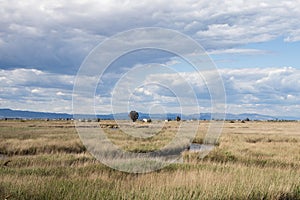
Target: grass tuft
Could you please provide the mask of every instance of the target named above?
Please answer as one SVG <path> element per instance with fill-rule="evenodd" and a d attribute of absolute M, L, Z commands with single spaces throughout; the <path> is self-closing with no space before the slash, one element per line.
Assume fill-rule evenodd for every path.
<path fill-rule="evenodd" d="M 166 167 L 154 172 L 143 174 L 133 174 L 121 172 L 106 166 L 98 161 L 90 155 L 80 141 L 72 122 L 56 121 L 0 121 L 0 199 L 34 199 L 38 200 L 59 199 L 273 199 L 277 200 L 286 199 L 300 199 L 300 136 L 299 131 L 300 123 L 294 122 L 285 123 L 267 122 L 225 123 L 222 136 L 218 140 L 218 144 L 204 159 L 200 159 L 198 154 L 186 150 L 182 152 L 183 162 L 170 164 Z M 174 136 L 178 127 L 178 123 L 172 122 L 165 124 L 155 136 L 143 139 L 133 137 L 122 133 L 119 128 L 115 128 L 115 122 L 100 121 L 108 136 L 114 143 L 127 151 L 143 153 L 158 149 L 167 144 Z M 199 129 L 193 142 L 203 143 L 210 122 L 201 122 Z M 137 124 L 140 130 L 148 131 L 142 124 Z"/>

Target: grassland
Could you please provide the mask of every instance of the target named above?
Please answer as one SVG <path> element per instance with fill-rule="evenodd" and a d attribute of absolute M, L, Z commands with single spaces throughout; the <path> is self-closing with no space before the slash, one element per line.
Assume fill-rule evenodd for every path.
<path fill-rule="evenodd" d="M 300 199 L 300 122 L 262 122 L 232 123 L 226 122 L 218 146 L 203 159 L 199 159 L 196 154 L 187 151 L 183 152 L 184 162 L 175 164 L 154 172 L 143 174 L 134 174 L 117 171 L 102 164 L 90 155 L 82 144 L 71 121 L 0 121 L 0 199 L 138 199 Z M 113 142 L 128 151 L 150 151 L 165 144 L 168 139 L 174 136 L 174 128 L 178 127 L 178 122 L 170 122 L 164 126 L 160 135 L 142 140 L 133 138 L 114 130 L 113 122 L 100 122 Z M 201 122 L 195 142 L 201 142 L 210 122 Z"/>

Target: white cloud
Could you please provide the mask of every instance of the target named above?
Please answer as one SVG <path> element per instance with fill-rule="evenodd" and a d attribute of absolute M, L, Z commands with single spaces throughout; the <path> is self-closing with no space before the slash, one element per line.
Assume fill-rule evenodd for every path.
<path fill-rule="evenodd" d="M 289 42 L 295 42 L 300 41 L 300 31 L 299 29 L 297 30 L 291 30 L 289 34 L 284 40 L 284 41 Z"/>
<path fill-rule="evenodd" d="M 36 89 L 33 89 L 32 88 L 31 93 L 40 93 L 40 90 L 35 88 Z"/>
<path fill-rule="evenodd" d="M 0 86 L 1 107 L 21 108 L 37 110 L 53 110 L 70 111 L 70 102 L 74 80 L 74 76 L 65 74 L 75 74 L 80 65 L 85 57 L 95 45 L 116 33 L 130 29 L 151 26 L 175 29 L 188 35 L 199 41 L 212 54 L 241 54 L 254 55 L 270 53 L 262 50 L 240 47 L 245 44 L 268 41 L 277 38 L 283 38 L 287 42 L 295 42 L 300 41 L 300 1 L 296 0 L 278 1 L 264 0 L 242 1 L 236 0 L 228 2 L 219 0 L 213 1 L 208 0 L 198 1 L 188 0 L 171 2 L 162 0 L 146 1 L 120 0 L 100 1 L 93 0 L 89 1 L 57 1 L 35 0 L 21 1 L 14 0 L 10 1 L 0 1 Z M 246 112 L 251 111 L 275 113 L 281 113 L 280 108 L 299 116 L 299 91 L 300 77 L 298 69 L 286 67 L 287 68 L 270 68 L 220 69 L 224 82 L 228 99 L 229 112 Z M 207 90 L 203 80 L 193 73 L 172 74 L 163 72 L 146 78 L 145 83 L 156 82 L 172 86 L 177 96 L 184 97 L 192 95 L 185 82 L 186 79 L 198 93 L 196 94 L 199 99 L 208 99 Z M 164 88 L 148 87 L 138 96 L 142 99 L 158 103 L 161 99 L 165 102 L 176 102 L 171 94 Z M 108 110 L 108 98 L 119 74 L 112 73 L 106 75 L 102 81 L 106 81 L 105 88 L 101 88 L 101 105 Z M 91 87 L 95 80 L 89 76 L 81 78 L 83 82 Z M 163 65 L 168 66 L 178 64 L 176 60 L 170 60 Z M 180 48 L 189 48 L 179 43 L 170 45 Z M 116 51 L 120 48 L 116 46 L 112 50 Z M 158 55 L 157 63 L 162 63 Z M 122 88 L 129 86 L 123 83 Z M 125 90 L 119 92 L 129 92 Z"/>
<path fill-rule="evenodd" d="M 282 68 L 268 68 L 262 69 L 258 68 L 238 69 L 233 70 L 231 69 L 226 69 L 220 70 L 224 81 L 228 99 L 227 103 L 230 108 L 228 112 L 253 112 L 267 114 L 293 116 L 299 116 L 299 108 L 294 110 L 293 109 L 287 109 L 294 107 L 300 103 L 300 88 L 296 86 L 300 84 L 300 70 L 289 67 L 284 67 Z M 284 111 L 289 110 L 289 112 Z"/>
<path fill-rule="evenodd" d="M 227 98 L 228 112 L 240 113 L 253 112 L 264 114 L 279 115 L 283 113 L 281 109 L 295 106 L 300 103 L 300 88 L 295 86 L 300 85 L 300 70 L 290 67 L 283 67 L 281 68 L 252 68 L 230 69 L 221 69 L 219 70 L 224 82 Z M 140 105 L 140 109 L 146 109 L 148 105 L 164 104 L 174 109 L 179 106 L 178 101 L 180 99 L 183 106 L 194 105 L 195 101 L 191 101 L 195 94 L 200 107 L 204 110 L 208 110 L 211 104 L 211 97 L 204 80 L 200 77 L 198 73 L 192 72 L 185 72 L 173 73 L 166 71 L 165 73 L 157 74 L 148 74 L 142 83 L 135 85 L 135 80 L 128 77 L 118 87 L 118 92 L 115 96 L 116 100 L 121 104 L 120 109 L 129 105 L 128 102 L 132 101 L 136 104 Z M 284 115 L 298 116 L 299 109 L 292 111 L 288 113 L 284 113 Z M 189 112 L 193 112 L 193 106 L 190 106 Z M 210 79 L 209 73 L 206 73 L 206 78 Z M 130 87 L 137 88 L 128 90 Z M 130 94 L 130 98 L 126 97 Z"/>
<path fill-rule="evenodd" d="M 35 67 L 41 70 L 63 73 L 74 74 L 85 57 L 93 47 L 106 38 L 116 33 L 130 29 L 150 26 L 170 28 L 180 31 L 198 40 L 208 50 L 223 50 L 229 52 L 237 53 L 236 47 L 240 45 L 271 40 L 282 36 L 288 42 L 300 41 L 300 25 L 298 20 L 300 16 L 300 2 L 293 0 L 283 1 L 259 0 L 249 1 L 240 1 L 236 0 L 229 3 L 221 0 L 213 1 L 208 0 L 200 1 L 185 0 L 172 2 L 160 0 L 139 2 L 130 0 L 126 1 L 115 0 L 107 1 L 62 1 L 30 0 L 25 2 L 13 1 L 0 1 L 0 34 L 0 64 L 11 68 L 18 66 L 29 68 Z M 249 53 L 259 53 L 252 49 Z M 239 50 L 240 53 L 248 50 Z"/>
<path fill-rule="evenodd" d="M 233 113 L 238 113 L 253 112 L 263 114 L 299 116 L 300 92 L 300 88 L 296 86 L 300 85 L 300 70 L 289 67 L 284 67 L 280 68 L 263 68 L 223 69 L 219 70 L 224 82 L 227 96 L 227 111 Z M 151 105 L 160 105 L 169 112 L 179 109 L 179 104 L 187 108 L 183 109 L 191 114 L 194 110 L 193 92 L 195 92 L 197 100 L 202 112 L 210 110 L 210 97 L 204 81 L 194 72 L 181 72 L 179 73 L 173 73 L 157 74 L 149 76 L 137 85 L 133 83 L 127 82 L 130 75 L 120 83 L 128 83 L 126 84 L 120 84 L 115 92 L 120 92 L 114 97 L 115 103 L 114 112 L 126 111 L 131 106 L 137 106 L 140 110 L 147 109 Z M 0 90 L 1 107 L 7 107 L 15 109 L 23 109 L 54 112 L 67 112 L 71 113 L 72 89 L 72 80 L 76 77 L 49 73 L 37 70 L 25 69 L 15 70 L 0 70 L 0 77 L 1 86 Z M 111 113 L 111 97 L 98 95 L 96 94 L 95 99 L 88 100 L 83 93 L 81 99 L 83 104 L 87 104 L 96 105 L 95 110 L 100 113 Z M 133 86 L 133 90 L 128 90 L 131 86 Z M 87 76 L 85 80 L 90 80 Z M 132 105 L 127 103 L 131 101 Z M 186 82 L 190 84 L 186 86 Z"/>
<path fill-rule="evenodd" d="M 66 87 L 73 88 L 74 77 L 75 76 L 50 73 L 39 70 L 33 69 L 29 69 L 17 68 L 19 69 L 9 70 L 0 70 L 0 82 L 2 86 L 6 85 L 15 86 L 28 86 L 32 87 L 37 86 L 50 86 L 54 88 L 57 87 Z"/>
<path fill-rule="evenodd" d="M 58 96 L 63 96 L 68 95 L 64 93 L 60 91 L 59 91 L 55 94 Z"/>
<path fill-rule="evenodd" d="M 15 109 L 30 110 L 44 111 L 71 112 L 71 99 L 72 95 L 73 81 L 74 77 L 72 76 L 49 73 L 34 69 L 15 69 L 13 70 L 0 70 L 0 78 L 1 90 L 0 97 L 2 101 L 1 107 L 6 107 Z"/>
<path fill-rule="evenodd" d="M 209 55 L 224 54 L 242 54 L 253 55 L 266 54 L 270 53 L 270 52 L 262 50 L 256 49 L 244 49 L 233 48 L 229 49 L 222 49 L 209 51 L 207 52 Z"/>
<path fill-rule="evenodd" d="M 287 101 L 288 100 L 296 100 L 298 98 L 296 96 L 289 94 L 286 96 Z"/>

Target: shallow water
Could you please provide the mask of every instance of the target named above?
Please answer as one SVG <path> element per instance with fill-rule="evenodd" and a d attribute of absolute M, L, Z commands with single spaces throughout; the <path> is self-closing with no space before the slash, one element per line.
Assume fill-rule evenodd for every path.
<path fill-rule="evenodd" d="M 203 144 L 191 143 L 189 150 L 189 151 L 198 152 L 205 151 L 209 151 L 213 149 L 215 147 L 212 145 L 207 145 Z"/>

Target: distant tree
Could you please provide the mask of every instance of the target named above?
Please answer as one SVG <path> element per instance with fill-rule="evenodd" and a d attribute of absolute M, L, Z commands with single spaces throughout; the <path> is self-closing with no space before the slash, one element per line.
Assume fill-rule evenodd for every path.
<path fill-rule="evenodd" d="M 130 117 L 133 122 L 135 122 L 137 120 L 139 116 L 138 112 L 134 111 L 131 111 L 128 116 Z"/>
<path fill-rule="evenodd" d="M 180 121 L 181 120 L 180 116 L 177 116 L 176 119 L 176 121 Z"/>

